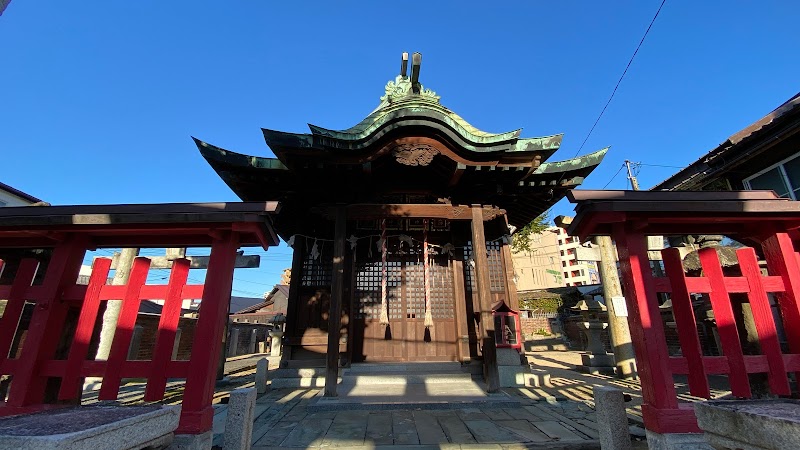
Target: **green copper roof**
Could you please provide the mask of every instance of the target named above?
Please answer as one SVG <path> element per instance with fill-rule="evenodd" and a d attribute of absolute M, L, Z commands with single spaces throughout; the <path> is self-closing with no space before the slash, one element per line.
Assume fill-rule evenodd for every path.
<path fill-rule="evenodd" d="M 356 142 L 367 145 L 376 139 L 369 139 L 392 122 L 421 120 L 431 123 L 439 123 L 454 131 L 464 142 L 464 148 L 473 151 L 496 151 L 493 145 L 508 143 L 504 151 L 529 151 L 558 150 L 563 134 L 540 137 L 519 139 L 521 129 L 500 133 L 491 133 L 480 130 L 469 123 L 460 116 L 442 105 L 439 96 L 429 89 L 419 86 L 419 92 L 415 93 L 412 88 L 412 83 L 408 77 L 400 75 L 394 80 L 387 83 L 384 94 L 378 107 L 359 123 L 347 130 L 333 130 L 309 124 L 312 135 L 326 137 L 341 141 L 343 145 L 332 145 L 341 148 L 354 148 L 348 142 Z M 307 135 L 292 134 L 299 147 L 313 147 L 313 140 Z M 280 141 L 291 134 L 264 130 L 268 140 L 282 134 Z"/>
<path fill-rule="evenodd" d="M 537 169 L 532 174 L 540 174 L 557 173 L 597 166 L 600 163 L 610 147 L 607 147 L 589 154 L 563 161 L 545 162 L 541 163 Z"/>
<path fill-rule="evenodd" d="M 289 170 L 282 162 L 275 158 L 269 158 L 247 155 L 230 151 L 207 143 L 196 138 L 192 137 L 204 157 L 209 160 L 223 162 L 230 164 L 260 169 Z"/>

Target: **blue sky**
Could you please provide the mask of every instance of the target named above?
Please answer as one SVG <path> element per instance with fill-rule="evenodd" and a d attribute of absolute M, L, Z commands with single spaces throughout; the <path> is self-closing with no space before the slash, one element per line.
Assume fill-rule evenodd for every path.
<path fill-rule="evenodd" d="M 329 2 L 193 1 L 81 2 L 12 0 L 0 21 L 0 181 L 55 204 L 233 201 L 238 200 L 199 155 L 190 135 L 241 153 L 272 156 L 260 133 L 260 127 L 306 133 L 306 122 L 329 128 L 346 128 L 358 122 L 376 106 L 386 82 L 398 73 L 400 52 L 422 52 L 421 83 L 442 96 L 442 103 L 482 130 L 499 132 L 522 128 L 524 138 L 565 132 L 562 148 L 551 161 L 575 156 L 661 1 L 581 2 Z M 796 33 L 800 1 L 690 1 L 668 0 L 606 113 L 580 153 L 612 146 L 603 164 L 585 181 L 584 188 L 603 188 L 626 159 L 643 163 L 638 178 L 643 189 L 656 184 L 800 91 L 800 41 Z M 261 293 L 278 280 L 280 270 L 290 264 L 290 250 L 283 246 L 265 253 L 262 270 L 237 270 L 235 295 Z M 620 173 L 607 188 L 625 189 L 627 180 Z M 570 214 L 571 206 L 560 203 L 553 213 Z"/>

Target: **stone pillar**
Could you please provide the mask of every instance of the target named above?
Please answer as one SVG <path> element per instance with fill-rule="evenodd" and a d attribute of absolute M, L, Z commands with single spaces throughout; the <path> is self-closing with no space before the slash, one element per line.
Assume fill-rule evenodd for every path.
<path fill-rule="evenodd" d="M 256 366 L 255 385 L 258 394 L 262 394 L 268 391 L 269 387 L 267 384 L 268 378 L 269 360 L 266 358 L 260 358 Z"/>
<path fill-rule="evenodd" d="M 225 430 L 224 450 L 250 450 L 252 443 L 255 401 L 257 396 L 256 388 L 246 388 L 244 389 L 237 389 L 231 392 L 228 406 Z"/>
<path fill-rule="evenodd" d="M 135 360 L 138 358 L 139 348 L 140 350 L 143 328 L 141 325 L 135 325 L 133 331 L 129 347 L 127 359 L 130 360 Z"/>
<path fill-rule="evenodd" d="M 236 356 L 238 348 L 240 329 L 238 328 L 232 328 L 230 334 L 230 340 L 228 344 L 227 356 L 229 357 Z"/>
<path fill-rule="evenodd" d="M 600 444 L 602 449 L 628 450 L 632 449 L 623 392 L 615 388 L 600 386 L 594 386 L 593 391 Z"/>
<path fill-rule="evenodd" d="M 254 328 L 251 332 L 249 344 L 248 349 L 248 353 L 250 354 L 254 354 L 256 350 L 256 346 L 257 334 L 258 330 Z"/>
<path fill-rule="evenodd" d="M 175 340 L 174 341 L 171 359 L 173 360 L 177 360 L 178 356 L 179 348 L 181 337 L 182 332 L 181 328 L 176 328 Z"/>
<path fill-rule="evenodd" d="M 280 329 L 276 329 L 269 332 L 270 340 L 270 356 L 282 356 L 282 336 L 285 334 Z"/>

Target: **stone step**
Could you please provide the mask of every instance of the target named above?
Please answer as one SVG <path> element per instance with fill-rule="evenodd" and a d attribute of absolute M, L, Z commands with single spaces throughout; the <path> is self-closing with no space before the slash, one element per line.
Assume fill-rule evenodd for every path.
<path fill-rule="evenodd" d="M 389 372 L 390 373 L 479 373 L 483 370 L 479 363 L 469 364 L 462 364 L 458 362 L 413 362 L 409 363 L 355 363 L 349 368 L 343 370 L 344 375 L 383 373 Z"/>
<path fill-rule="evenodd" d="M 325 377 L 326 373 L 326 369 L 323 367 L 310 367 L 308 368 L 279 368 L 272 371 L 270 375 L 273 379 L 278 378 L 292 378 Z"/>
<path fill-rule="evenodd" d="M 545 351 L 569 351 L 570 349 L 568 344 L 563 339 L 552 337 L 542 338 L 540 337 L 526 340 L 523 346 L 524 351 L 528 352 Z"/>
<path fill-rule="evenodd" d="M 393 384 L 427 384 L 450 383 L 471 383 L 473 379 L 473 375 L 469 373 L 425 373 L 403 372 L 387 372 L 379 374 L 374 374 L 342 375 L 343 383 L 349 383 L 357 386 L 364 385 Z"/>
<path fill-rule="evenodd" d="M 270 382 L 271 389 L 288 388 L 298 388 L 321 387 L 325 387 L 325 375 L 320 376 L 297 378 L 299 377 L 287 378 L 273 378 Z M 338 383 L 342 383 L 342 377 L 338 378 Z"/>

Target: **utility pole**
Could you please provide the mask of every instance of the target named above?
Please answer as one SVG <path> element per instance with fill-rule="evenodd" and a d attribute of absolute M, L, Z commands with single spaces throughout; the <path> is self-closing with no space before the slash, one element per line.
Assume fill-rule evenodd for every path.
<path fill-rule="evenodd" d="M 606 302 L 608 315 L 610 336 L 615 358 L 615 362 L 617 374 L 620 378 L 633 378 L 637 376 L 636 362 L 627 317 L 627 307 L 622 292 L 617 270 L 616 248 L 610 236 L 597 236 L 593 239 L 600 251 L 600 273 L 603 285 L 603 295 Z M 630 160 L 624 160 L 632 190 L 639 191 L 638 181 L 632 172 Z"/>
<path fill-rule="evenodd" d="M 632 188 L 632 190 L 637 191 L 639 190 L 638 180 L 636 178 L 632 173 L 631 166 L 632 162 L 628 160 L 625 160 L 624 163 L 627 169 L 628 177 L 630 181 Z M 635 164 L 637 163 L 632 163 Z"/>
<path fill-rule="evenodd" d="M 626 379 L 635 378 L 637 374 L 635 357 L 627 316 L 627 309 L 621 288 L 616 266 L 615 247 L 610 236 L 596 236 L 593 241 L 598 245 L 600 252 L 600 274 L 603 286 L 603 295 L 607 308 L 610 337 L 614 353 L 617 376 Z"/>

